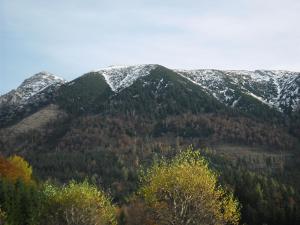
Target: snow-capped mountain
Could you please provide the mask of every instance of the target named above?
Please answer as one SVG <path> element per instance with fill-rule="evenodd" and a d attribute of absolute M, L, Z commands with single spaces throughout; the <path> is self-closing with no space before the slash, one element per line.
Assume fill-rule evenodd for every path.
<path fill-rule="evenodd" d="M 230 71 L 212 70 L 176 70 L 176 72 L 192 81 L 193 82 L 199 85 L 216 98 L 225 104 L 233 107 L 237 105 L 241 97 L 241 93 L 249 95 L 272 107 L 273 107 L 282 112 L 289 112 L 294 111 L 299 108 L 300 100 L 300 73 L 297 72 L 264 70 L 247 71 L 243 70 Z"/>
<path fill-rule="evenodd" d="M 255 116 L 259 115 L 263 112 L 267 114 L 272 112 L 288 114 L 295 112 L 300 108 L 300 73 L 296 72 L 264 70 L 247 71 L 243 70 L 230 71 L 208 69 L 190 70 L 174 70 L 155 64 L 141 64 L 143 65 L 113 66 L 92 71 L 70 82 L 46 72 L 41 72 L 27 79 L 16 89 L 0 97 L 0 123 L 4 124 L 9 121 L 28 115 L 41 107 L 50 103 L 57 104 L 62 108 L 66 108 L 74 110 L 78 113 L 85 112 L 98 112 L 103 109 L 116 110 L 134 110 L 134 106 L 140 110 L 151 105 L 150 111 L 158 107 L 161 115 L 163 110 L 171 111 L 176 109 L 179 113 L 186 108 L 196 113 L 209 111 L 214 113 L 214 107 L 232 107 Z M 213 107 L 207 107 L 212 103 Z"/>
<path fill-rule="evenodd" d="M 300 99 L 300 73 L 280 70 L 257 70 L 253 71 L 239 70 L 230 70 L 199 69 L 197 70 L 173 70 L 177 73 L 195 83 L 212 95 L 221 102 L 229 106 L 233 107 L 237 106 L 241 98 L 241 94 L 246 94 L 279 111 L 289 113 L 298 109 L 299 109 Z M 145 65 L 122 66 L 112 66 L 95 71 L 104 76 L 107 83 L 114 92 L 119 92 L 133 84 L 138 79 L 146 76 L 150 74 L 151 70 L 155 69 L 159 65 L 151 64 L 143 64 Z"/>
<path fill-rule="evenodd" d="M 0 97 L 0 107 L 7 105 L 17 105 L 15 106 L 26 104 L 30 98 L 48 88 L 51 86 L 59 86 L 66 82 L 65 80 L 61 78 L 47 72 L 40 72 L 23 81 L 21 85 L 15 89 L 1 96 Z"/>
<path fill-rule="evenodd" d="M 20 86 L 4 95 L 0 96 L 0 126 L 8 124 L 16 119 L 21 118 L 31 113 L 52 101 L 59 87 L 66 82 L 65 80 L 52 74 L 45 72 L 40 72 L 25 80 L 24 80 Z"/>

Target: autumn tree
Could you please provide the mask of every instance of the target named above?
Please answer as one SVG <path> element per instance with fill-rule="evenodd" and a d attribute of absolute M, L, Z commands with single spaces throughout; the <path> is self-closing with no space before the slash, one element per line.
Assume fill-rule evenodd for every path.
<path fill-rule="evenodd" d="M 238 224 L 240 219 L 239 206 L 237 200 L 234 199 L 233 194 L 225 190 L 218 185 L 217 175 L 213 171 L 209 169 L 207 161 L 201 156 L 199 152 L 189 148 L 170 161 L 163 160 L 156 163 L 141 176 L 142 185 L 139 190 L 139 194 L 144 200 L 149 209 L 149 212 L 155 220 L 157 224 L 176 225 L 187 225 L 191 224 L 195 225 Z"/>
<path fill-rule="evenodd" d="M 0 176 L 3 178 L 9 178 L 13 180 L 17 179 L 19 175 L 19 172 L 15 166 L 6 159 L 4 157 L 0 156 Z"/>
<path fill-rule="evenodd" d="M 21 157 L 19 156 L 14 155 L 6 159 L 4 157 L 0 157 L 0 177 L 7 179 L 13 182 L 15 182 L 19 179 L 26 183 L 32 182 L 31 178 L 32 174 L 32 169 L 28 162 Z"/>
<path fill-rule="evenodd" d="M 8 158 L 9 162 L 17 168 L 20 172 L 20 176 L 25 183 L 27 182 L 27 183 L 31 181 L 32 172 L 32 168 L 28 162 L 21 157 L 16 155 L 15 155 Z"/>
<path fill-rule="evenodd" d="M 110 200 L 104 192 L 91 185 L 86 182 L 81 183 L 71 182 L 67 185 L 62 187 L 58 187 L 47 182 L 44 187 L 45 200 L 44 217 L 42 223 L 46 225 L 61 225 L 59 224 L 68 225 L 116 225 L 115 209 Z"/>

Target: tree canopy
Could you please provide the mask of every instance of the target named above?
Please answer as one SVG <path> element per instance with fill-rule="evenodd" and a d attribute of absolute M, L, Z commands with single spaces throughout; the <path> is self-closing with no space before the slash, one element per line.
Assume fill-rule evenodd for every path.
<path fill-rule="evenodd" d="M 116 225 L 115 209 L 111 202 L 109 197 L 101 190 L 85 181 L 82 183 L 77 183 L 72 180 L 69 184 L 62 187 L 58 187 L 49 183 L 45 183 L 43 192 L 45 195 L 46 203 L 46 207 L 43 224 L 85 225 Z"/>
<path fill-rule="evenodd" d="M 14 155 L 5 160 L 5 158 L 0 156 L 0 177 L 2 177 L 14 182 L 18 180 L 19 179 L 26 183 L 28 183 L 32 181 L 31 177 L 32 175 L 32 169 L 28 162 L 21 157 L 19 156 Z"/>
<path fill-rule="evenodd" d="M 151 167 L 141 176 L 142 186 L 139 191 L 139 195 L 143 198 L 148 208 L 151 215 L 158 224 L 182 225 L 195 224 L 193 225 L 212 224 L 238 224 L 240 219 L 239 206 L 238 202 L 234 198 L 232 193 L 219 186 L 217 176 L 208 166 L 207 161 L 201 156 L 199 152 L 189 148 L 170 161 L 164 160 L 157 162 Z"/>

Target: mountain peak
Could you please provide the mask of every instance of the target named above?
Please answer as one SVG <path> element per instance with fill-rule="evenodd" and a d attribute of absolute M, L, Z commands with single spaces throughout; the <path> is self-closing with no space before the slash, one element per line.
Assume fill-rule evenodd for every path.
<path fill-rule="evenodd" d="M 18 88 L 23 86 L 24 85 L 28 84 L 26 83 L 31 83 L 36 82 L 43 81 L 47 83 L 58 82 L 66 82 L 66 80 L 51 73 L 44 71 L 42 71 L 38 73 L 33 75 L 30 77 L 24 80 L 20 86 Z"/>
<path fill-rule="evenodd" d="M 42 71 L 26 79 L 15 89 L 1 96 L 0 97 L 0 107 L 4 105 L 18 105 L 26 103 L 27 100 L 36 94 L 42 91 L 48 87 L 53 85 L 58 86 L 66 82 L 64 79 L 47 72 L 43 71 Z"/>
<path fill-rule="evenodd" d="M 117 92 L 127 87 L 128 87 L 134 83 L 134 81 L 141 77 L 143 77 L 149 75 L 151 71 L 159 66 L 160 65 L 154 64 L 140 64 L 136 65 L 117 65 L 111 66 L 94 71 L 104 76 L 105 79 L 107 83 L 114 92 Z"/>

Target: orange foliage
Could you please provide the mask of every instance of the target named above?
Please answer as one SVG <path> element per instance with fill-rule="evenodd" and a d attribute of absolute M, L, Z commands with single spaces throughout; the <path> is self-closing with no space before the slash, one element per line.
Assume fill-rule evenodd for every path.
<path fill-rule="evenodd" d="M 28 162 L 26 161 L 21 157 L 17 156 L 13 156 L 7 159 L 3 158 L 5 157 L 0 156 L 0 177 L 3 177 L 13 182 L 15 182 L 19 179 L 20 179 L 26 183 L 30 183 L 31 181 L 32 169 Z"/>

